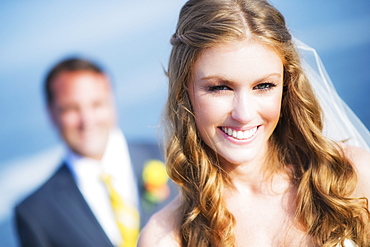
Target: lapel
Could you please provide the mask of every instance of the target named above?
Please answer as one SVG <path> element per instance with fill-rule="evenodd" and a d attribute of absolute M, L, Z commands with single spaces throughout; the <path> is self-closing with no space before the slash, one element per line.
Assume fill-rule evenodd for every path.
<path fill-rule="evenodd" d="M 143 170 L 146 163 L 151 160 L 155 159 L 164 161 L 162 150 L 158 144 L 154 143 L 145 143 L 129 143 L 129 149 L 132 167 L 137 180 L 138 186 L 140 206 L 141 227 L 145 226 L 151 215 L 161 209 L 177 195 L 177 189 L 173 182 L 169 182 L 168 184 L 170 187 L 171 193 L 169 197 L 164 201 L 158 204 L 152 204 L 145 200 L 144 195 L 144 191 L 145 193 L 142 177 Z"/>
<path fill-rule="evenodd" d="M 78 234 L 88 242 L 90 243 L 89 246 L 113 246 L 94 215 L 80 192 L 72 175 L 67 166 L 64 163 L 57 173 L 58 180 L 55 184 L 55 193 L 53 196 L 56 207 L 59 207 L 60 214 L 64 214 L 65 221 L 68 221 L 72 231 Z"/>

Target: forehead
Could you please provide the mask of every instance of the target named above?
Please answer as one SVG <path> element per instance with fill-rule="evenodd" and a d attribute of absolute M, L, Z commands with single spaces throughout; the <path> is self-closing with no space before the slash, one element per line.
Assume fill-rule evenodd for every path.
<path fill-rule="evenodd" d="M 217 45 L 203 50 L 196 62 L 193 69 L 194 79 L 201 77 L 216 76 L 225 77 L 230 80 L 249 79 L 253 80 L 257 77 L 273 73 L 282 73 L 283 65 L 281 58 L 272 48 L 261 43 L 245 40 L 240 41 L 236 41 Z"/>
<path fill-rule="evenodd" d="M 51 89 L 55 98 L 60 97 L 77 96 L 94 95 L 98 94 L 107 93 L 110 89 L 110 84 L 108 79 L 105 75 L 91 71 L 64 71 L 57 75 L 53 80 L 51 84 Z"/>

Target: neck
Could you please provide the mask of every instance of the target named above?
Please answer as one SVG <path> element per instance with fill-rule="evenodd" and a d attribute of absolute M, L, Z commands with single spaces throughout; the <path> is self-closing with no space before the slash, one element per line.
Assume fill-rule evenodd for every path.
<path fill-rule="evenodd" d="M 273 166 L 271 162 L 266 165 L 261 161 L 259 162 L 250 162 L 246 164 L 232 165 L 223 166 L 227 174 L 228 174 L 229 182 L 226 187 L 228 191 L 239 193 L 268 194 L 284 193 L 287 189 L 291 187 L 289 172 L 284 169 L 275 169 L 277 170 L 267 169 L 270 167 L 280 167 L 275 162 Z"/>

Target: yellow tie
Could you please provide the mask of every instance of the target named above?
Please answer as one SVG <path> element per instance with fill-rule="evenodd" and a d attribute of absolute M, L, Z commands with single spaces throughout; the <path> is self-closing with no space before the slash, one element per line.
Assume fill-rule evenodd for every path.
<path fill-rule="evenodd" d="M 104 174 L 102 176 L 102 180 L 105 184 L 109 193 L 110 198 L 112 206 L 116 219 L 118 227 L 123 239 L 123 243 L 118 246 L 123 247 L 136 247 L 137 242 L 139 234 L 140 224 L 140 218 L 139 213 L 136 207 L 127 203 L 125 203 L 118 193 L 113 187 L 112 183 L 112 179 L 110 175 Z"/>

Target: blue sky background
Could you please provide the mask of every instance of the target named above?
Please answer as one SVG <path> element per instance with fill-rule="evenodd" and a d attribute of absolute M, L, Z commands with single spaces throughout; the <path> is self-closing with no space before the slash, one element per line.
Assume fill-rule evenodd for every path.
<path fill-rule="evenodd" d="M 66 56 L 79 54 L 96 60 L 109 70 L 115 86 L 121 126 L 129 142 L 153 142 L 161 140 L 156 128 L 160 125 L 160 116 L 166 96 L 166 79 L 162 69 L 166 68 L 170 50 L 169 39 L 174 31 L 179 11 L 185 0 L 146 0 L 130 1 L 124 0 L 94 1 L 89 0 L 23 1 L 4 1 L 0 2 L 0 175 L 0 246 L 15 246 L 11 221 L 11 212 L 13 205 L 41 183 L 55 168 L 63 151 L 57 135 L 48 120 L 43 102 L 42 83 L 46 72 L 54 63 Z M 273 0 L 272 3 L 285 15 L 287 23 L 294 35 L 318 51 L 339 94 L 367 126 L 370 127 L 370 26 L 370 1 L 366 0 L 325 0 L 302 1 L 290 0 Z"/>

